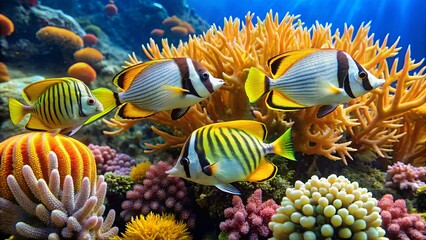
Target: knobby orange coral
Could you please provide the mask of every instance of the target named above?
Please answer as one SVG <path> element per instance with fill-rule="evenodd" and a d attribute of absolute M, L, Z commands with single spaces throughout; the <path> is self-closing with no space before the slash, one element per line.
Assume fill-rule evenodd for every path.
<path fill-rule="evenodd" d="M 89 64 L 93 64 L 102 61 L 104 57 L 100 51 L 94 48 L 88 47 L 86 47 L 75 52 L 74 55 L 74 60 L 77 62 L 84 62 Z"/>
<path fill-rule="evenodd" d="M 52 136 L 51 134 L 44 132 L 32 132 L 11 137 L 0 143 L 0 197 L 13 201 L 13 196 L 7 185 L 7 180 L 8 175 L 12 174 L 24 192 L 29 196 L 32 196 L 29 188 L 25 182 L 22 172 L 22 167 L 27 164 L 32 168 L 37 179 L 44 179 L 49 184 L 49 152 L 53 151 L 57 156 L 59 164 L 58 170 L 61 178 L 61 187 L 66 175 L 71 175 L 76 190 L 80 189 L 83 177 L 89 177 L 90 183 L 94 184 L 96 179 L 96 162 L 92 154 L 86 145 L 72 138 L 61 135 Z"/>
<path fill-rule="evenodd" d="M 0 14 L 0 36 L 5 35 L 11 35 L 14 31 L 14 25 L 12 21 L 6 16 L 2 14 Z"/>
<path fill-rule="evenodd" d="M 238 19 L 226 19 L 223 29 L 214 25 L 200 37 L 190 37 L 188 42 L 182 42 L 176 47 L 168 44 L 167 39 L 162 39 L 161 48 L 152 40 L 147 46 L 142 46 L 144 54 L 150 59 L 181 57 L 190 57 L 199 61 L 216 77 L 224 79 L 227 83 L 207 100 L 192 107 L 186 116 L 190 121 L 171 121 L 168 114 L 157 114 L 147 119 L 171 127 L 173 135 L 153 129 L 167 141 L 163 145 L 149 146 L 154 151 L 173 146 L 180 146 L 189 134 L 196 128 L 213 122 L 255 118 L 259 121 L 266 123 L 270 132 L 282 133 L 294 122 L 293 128 L 296 150 L 306 154 L 320 154 L 332 160 L 343 160 L 352 159 L 351 152 L 372 150 L 378 155 L 384 157 L 389 156 L 393 144 L 405 134 L 397 131 L 403 126 L 404 114 L 410 110 L 426 103 L 426 90 L 425 67 L 418 69 L 423 62 L 415 62 L 410 59 L 410 48 L 405 55 L 404 67 L 397 71 L 398 59 L 395 60 L 389 69 L 389 60 L 397 55 L 400 50 L 397 46 L 398 40 L 388 48 L 387 37 L 381 43 L 373 38 L 373 34 L 369 34 L 370 24 L 361 25 L 356 33 L 353 26 L 345 26 L 342 34 L 338 29 L 332 34 L 331 24 L 322 25 L 317 23 L 310 28 L 304 27 L 298 16 L 286 14 L 282 20 L 270 11 L 264 20 L 257 18 L 257 24 L 253 23 L 254 14 L 247 13 L 244 23 Z M 284 113 L 268 110 L 260 100 L 251 109 L 244 91 L 244 84 L 249 67 L 256 67 L 268 73 L 267 59 L 285 51 L 305 48 L 333 48 L 346 51 L 356 60 L 377 77 L 385 78 L 386 82 L 382 89 L 377 89 L 342 106 L 332 113 L 320 119 L 314 117 L 319 107 L 308 108 L 300 111 Z M 109 134 L 121 133 L 138 121 L 121 121 L 113 120 L 107 124 L 120 129 Z M 136 56 L 131 56 L 127 67 L 138 62 Z M 348 136 L 343 137 L 346 131 Z"/>
<path fill-rule="evenodd" d="M 47 44 L 57 46 L 65 50 L 71 50 L 75 51 L 83 47 L 83 42 L 82 38 L 77 35 L 73 32 L 67 29 L 56 27 L 50 26 L 46 26 L 37 31 L 36 36 L 38 40 Z"/>

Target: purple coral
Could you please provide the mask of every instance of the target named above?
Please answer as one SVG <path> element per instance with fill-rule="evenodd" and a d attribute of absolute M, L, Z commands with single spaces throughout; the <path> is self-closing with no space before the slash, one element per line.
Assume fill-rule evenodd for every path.
<path fill-rule="evenodd" d="M 406 190 L 414 192 L 418 189 L 417 188 L 425 184 L 426 178 L 426 167 L 415 167 L 410 164 L 407 165 L 401 162 L 398 162 L 393 165 L 388 167 L 386 175 L 386 186 L 398 190 Z"/>
<path fill-rule="evenodd" d="M 151 165 L 147 172 L 142 184 L 135 184 L 132 190 L 126 192 L 126 199 L 121 206 L 124 210 L 119 215 L 127 222 L 133 217 L 140 214 L 147 215 L 150 211 L 157 213 L 167 212 L 174 213 L 179 219 L 184 221 L 189 227 L 195 226 L 195 216 L 189 209 L 189 203 L 188 192 L 184 182 L 181 178 L 175 177 L 169 177 L 165 172 L 173 167 L 172 165 L 163 161 L 159 161 L 157 164 Z"/>
<path fill-rule="evenodd" d="M 382 218 L 382 226 L 386 231 L 386 236 L 391 240 L 424 240 L 426 232 L 426 222 L 417 214 L 411 214 L 407 213 L 406 204 L 404 200 L 400 199 L 393 201 L 393 196 L 389 194 L 385 194 L 381 199 L 378 204 L 381 209 L 380 213 Z"/>
<path fill-rule="evenodd" d="M 220 228 L 223 233 L 227 234 L 229 240 L 236 240 L 248 235 L 250 240 L 260 239 L 258 237 L 267 237 L 271 234 L 268 228 L 268 224 L 279 205 L 276 204 L 274 200 L 270 199 L 262 203 L 262 193 L 261 189 L 257 189 L 247 201 L 247 205 L 245 207 L 242 200 L 239 196 L 234 195 L 232 200 L 233 206 L 224 210 L 224 215 L 228 219 L 220 223 Z"/>
<path fill-rule="evenodd" d="M 97 174 L 103 174 L 107 172 L 111 172 L 115 174 L 124 175 L 129 175 L 131 167 L 136 165 L 136 161 L 128 155 L 123 153 L 119 153 L 114 149 L 108 146 L 101 146 L 93 144 L 87 145 L 94 155 L 97 165 Z"/>

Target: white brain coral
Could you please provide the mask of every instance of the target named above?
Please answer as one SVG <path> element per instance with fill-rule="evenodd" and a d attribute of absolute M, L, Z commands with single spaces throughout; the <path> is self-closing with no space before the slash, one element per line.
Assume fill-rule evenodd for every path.
<path fill-rule="evenodd" d="M 305 183 L 298 181 L 295 184 L 295 188 L 288 188 L 279 208 L 269 224 L 270 231 L 273 231 L 273 239 L 305 240 L 310 239 L 360 239 L 364 240 L 369 239 L 377 239 L 381 240 L 389 238 L 384 237 L 385 231 L 380 227 L 382 222 L 380 214 L 380 208 L 377 206 L 378 200 L 372 197 L 372 193 L 365 188 L 360 188 L 357 182 L 351 182 L 346 178 L 342 176 L 337 177 L 334 173 L 327 178 L 319 178 L 314 175 Z"/>

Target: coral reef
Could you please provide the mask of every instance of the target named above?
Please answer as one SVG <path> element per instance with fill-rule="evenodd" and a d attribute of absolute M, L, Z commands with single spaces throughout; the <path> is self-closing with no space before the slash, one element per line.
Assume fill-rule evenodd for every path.
<path fill-rule="evenodd" d="M 272 217 L 279 205 L 276 204 L 274 200 L 270 199 L 264 202 L 262 200 L 262 192 L 260 189 L 256 189 L 252 195 L 247 200 L 246 207 L 239 196 L 234 195 L 232 201 L 233 207 L 225 209 L 224 214 L 227 219 L 223 222 L 220 223 L 221 234 L 226 234 L 229 240 L 235 240 L 240 239 L 247 235 L 249 239 L 259 239 L 259 237 L 268 237 L 271 233 L 267 226 Z"/>
<path fill-rule="evenodd" d="M 160 215 L 151 213 L 146 216 L 140 215 L 133 219 L 128 223 L 126 225 L 126 229 L 124 234 L 123 232 L 121 237 L 117 236 L 110 238 L 112 240 L 143 240 L 147 239 L 166 240 L 172 239 L 175 240 L 191 240 L 192 238 L 189 233 L 185 224 L 181 222 L 175 220 L 174 215 L 164 214 Z"/>
<path fill-rule="evenodd" d="M 14 31 L 14 25 L 12 21 L 6 16 L 2 14 L 0 14 L 0 36 L 6 35 L 7 36 L 11 35 Z"/>
<path fill-rule="evenodd" d="M 0 175 L 0 197 L 13 201 L 14 199 L 11 191 L 7 186 L 7 181 L 9 174 L 14 177 L 22 190 L 32 198 L 30 188 L 26 183 L 25 178 L 22 172 L 22 166 L 27 165 L 32 168 L 37 179 L 43 179 L 50 185 L 49 174 L 49 152 L 54 152 L 58 157 L 59 164 L 58 169 L 60 176 L 62 187 L 65 178 L 68 174 L 73 180 L 73 184 L 77 192 L 81 188 L 83 177 L 88 177 L 90 183 L 94 184 L 96 177 L 96 164 L 93 156 L 87 146 L 70 137 L 59 135 L 53 136 L 49 133 L 45 132 L 31 132 L 11 137 L 0 143 L 0 154 L 1 158 Z"/>
<path fill-rule="evenodd" d="M 84 47 L 90 47 L 94 45 L 98 42 L 98 40 L 96 36 L 97 35 L 91 34 L 93 33 L 89 33 L 87 34 L 83 36 L 82 35 L 83 44 L 84 42 Z"/>
<path fill-rule="evenodd" d="M 168 212 L 175 214 L 177 218 L 184 221 L 191 228 L 195 226 L 195 216 L 190 209 L 190 200 L 188 197 L 188 191 L 182 178 L 170 177 L 164 172 L 172 168 L 172 165 L 163 161 L 159 161 L 159 162 L 150 166 L 143 181 L 143 184 L 135 184 L 132 190 L 126 193 L 127 200 L 123 201 L 121 206 L 124 210 L 119 214 L 127 223 L 131 218 L 140 214 L 146 215 L 150 212 L 161 213 Z"/>
<path fill-rule="evenodd" d="M 96 71 L 88 64 L 84 62 L 77 62 L 69 67 L 67 72 L 69 76 L 76 78 L 86 83 L 87 84 L 89 84 L 95 81 L 97 77 Z"/>
<path fill-rule="evenodd" d="M 147 162 L 142 162 L 133 167 L 130 172 L 130 179 L 136 183 L 142 183 L 151 165 L 151 162 Z"/>
<path fill-rule="evenodd" d="M 40 29 L 36 34 L 37 39 L 42 42 L 48 45 L 53 45 L 59 47 L 62 49 L 68 49 L 72 51 L 78 50 L 83 47 L 83 41 L 80 36 L 77 35 L 73 32 L 67 29 L 51 26 L 47 26 Z"/>
<path fill-rule="evenodd" d="M 123 153 L 117 153 L 117 151 L 108 146 L 101 146 L 93 144 L 89 144 L 88 147 L 92 152 L 95 158 L 97 165 L 97 170 L 98 174 L 103 174 L 107 172 L 110 172 L 121 175 L 129 175 L 130 173 L 131 167 L 136 165 L 136 160 L 132 158 L 128 155 Z"/>
<path fill-rule="evenodd" d="M 32 201 L 19 185 L 17 179 L 12 175 L 7 176 L 7 183 L 8 187 L 12 192 L 18 204 L 17 204 L 0 197 L 0 228 L 7 233 L 21 236 L 32 239 L 56 239 L 67 238 L 90 239 L 108 239 L 118 233 L 118 227 L 112 227 L 115 217 L 115 213 L 112 209 L 108 214 L 105 219 L 102 216 L 105 209 L 103 202 L 106 192 L 107 186 L 102 175 L 97 181 L 91 182 L 88 177 L 84 177 L 81 182 L 81 187 L 79 191 L 75 188 L 73 177 L 69 174 L 62 180 L 64 185 L 60 186 L 61 178 L 58 168 L 61 164 L 61 162 L 53 151 L 49 153 L 47 167 L 49 171 L 47 174 L 48 183 L 42 178 L 36 177 L 35 173 L 37 170 L 27 165 L 22 167 L 22 173 L 25 180 L 25 184 L 29 186 L 32 194 L 36 197 L 37 201 Z"/>
<path fill-rule="evenodd" d="M 315 239 L 316 237 L 328 239 L 385 239 L 385 231 L 380 227 L 382 222 L 377 205 L 377 201 L 367 189 L 359 187 L 357 182 L 351 182 L 346 178 L 342 176 L 337 177 L 334 173 L 327 178 L 319 178 L 315 175 L 305 183 L 296 180 L 295 188 L 288 188 L 279 208 L 269 224 L 269 228 L 273 231 L 273 239 L 279 239 L 294 238 L 300 239 L 304 238 Z"/>
<path fill-rule="evenodd" d="M 393 165 L 388 167 L 386 174 L 386 186 L 392 188 L 396 190 L 403 191 L 407 192 L 411 194 L 415 193 L 418 187 L 425 185 L 426 177 L 426 167 L 415 167 L 410 164 L 405 164 L 402 162 L 398 162 Z"/>
<path fill-rule="evenodd" d="M 95 48 L 90 47 L 86 47 L 75 52 L 74 55 L 74 60 L 77 62 L 84 62 L 92 65 L 99 62 L 103 60 L 104 57 L 100 51 Z"/>
<path fill-rule="evenodd" d="M 136 183 L 128 176 L 115 174 L 110 172 L 103 174 L 105 181 L 108 184 L 107 195 L 117 195 L 122 199 L 124 199 L 127 191 L 132 190 L 133 186 Z"/>
<path fill-rule="evenodd" d="M 171 127 L 172 135 L 154 128 L 153 130 L 164 138 L 166 142 L 160 145 L 150 146 L 154 152 L 164 148 L 180 146 L 189 134 L 196 128 L 212 122 L 252 118 L 250 107 L 244 92 L 244 85 L 248 69 L 253 66 L 267 72 L 267 60 L 275 55 L 288 50 L 311 48 L 332 48 L 344 50 L 376 76 L 387 79 L 384 86 L 350 102 L 343 106 L 339 106 L 336 111 L 320 119 L 316 118 L 317 107 L 286 113 L 268 110 L 262 103 L 252 107 L 252 112 L 257 120 L 265 123 L 271 133 L 282 133 L 294 122 L 293 128 L 296 151 L 300 151 L 304 154 L 320 154 L 331 160 L 341 160 L 345 163 L 352 158 L 351 152 L 358 150 L 359 153 L 372 150 L 380 157 L 391 156 L 392 146 L 404 134 L 397 131 L 403 126 L 404 116 L 409 111 L 426 103 L 426 89 L 425 68 L 418 69 L 422 62 L 415 62 L 410 59 L 410 48 L 405 53 L 403 68 L 398 71 L 398 58 L 389 66 L 387 59 L 397 56 L 400 49 L 396 42 L 389 47 L 386 37 L 380 45 L 369 32 L 370 24 L 361 25 L 356 33 L 353 26 L 345 27 L 342 33 L 338 30 L 333 33 L 329 24 L 323 25 L 317 23 L 309 29 L 304 27 L 298 16 L 288 14 L 281 20 L 270 11 L 264 21 L 253 22 L 254 14 L 247 14 L 244 23 L 238 19 L 227 19 L 223 28 L 212 27 L 201 37 L 190 37 L 189 42 L 181 43 L 176 47 L 170 46 L 167 40 L 163 38 L 160 48 L 152 39 L 147 46 L 143 46 L 144 53 L 150 59 L 178 57 L 190 57 L 200 61 L 215 77 L 224 78 L 227 83 L 207 100 L 191 108 L 186 115 L 187 117 L 173 122 L 168 118 L 168 114 L 157 114 L 147 119 Z M 110 124 L 121 129 L 114 133 L 123 132 L 138 121 L 123 121 Z M 132 65 L 139 60 L 132 58 L 127 65 Z M 188 126 L 189 118 L 193 123 Z M 347 136 L 343 137 L 346 130 Z"/>
<path fill-rule="evenodd" d="M 386 236 L 391 240 L 424 240 L 426 235 L 426 224 L 425 220 L 421 218 L 418 214 L 411 214 L 407 213 L 407 209 L 406 204 L 404 200 L 400 199 L 394 201 L 392 195 L 386 194 L 379 200 L 378 206 L 381 208 L 382 226 L 386 231 Z"/>

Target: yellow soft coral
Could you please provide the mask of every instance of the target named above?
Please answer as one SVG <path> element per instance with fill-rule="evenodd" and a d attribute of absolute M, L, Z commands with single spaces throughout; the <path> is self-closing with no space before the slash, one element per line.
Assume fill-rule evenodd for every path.
<path fill-rule="evenodd" d="M 399 130 L 403 125 L 404 114 L 413 109 L 426 103 L 426 82 L 423 68 L 412 74 L 423 62 L 416 63 L 410 59 L 410 49 L 406 52 L 403 69 L 397 70 L 398 61 L 396 59 L 389 70 L 387 59 L 397 56 L 398 52 L 397 41 L 388 48 L 386 37 L 381 44 L 373 39 L 373 34 L 369 34 L 370 24 L 361 25 L 357 31 L 351 26 L 345 26 L 342 34 L 338 29 L 333 34 L 330 24 L 322 25 L 317 23 L 310 28 L 304 27 L 298 16 L 286 14 L 282 20 L 270 11 L 264 20 L 257 18 L 257 24 L 253 23 L 254 14 L 247 13 L 244 23 L 238 19 L 226 19 L 223 29 L 214 25 L 200 37 L 190 37 L 188 42 L 182 42 L 176 47 L 168 44 L 167 39 L 163 39 L 160 48 L 152 39 L 147 46 L 142 46 L 144 54 L 150 59 L 181 57 L 190 57 L 199 61 L 216 77 L 225 79 L 226 83 L 207 100 L 192 107 L 185 117 L 192 121 L 171 121 L 169 113 L 159 114 L 147 118 L 157 123 L 170 126 L 173 134 L 165 133 L 157 129 L 153 129 L 167 141 L 161 145 L 149 145 L 152 152 L 169 147 L 180 146 L 191 132 L 200 126 L 214 122 L 242 119 L 250 119 L 254 116 L 257 120 L 265 123 L 271 133 L 283 133 L 294 121 L 295 149 L 305 154 L 320 154 L 332 160 L 343 160 L 352 159 L 350 152 L 372 150 L 378 155 L 384 157 L 388 156 L 393 144 L 405 134 Z M 251 109 L 244 91 L 244 85 L 249 67 L 256 67 L 268 74 L 267 59 L 285 51 L 306 48 L 332 48 L 344 50 L 350 54 L 367 69 L 378 77 L 387 79 L 384 87 L 373 91 L 342 106 L 331 114 L 321 119 L 316 118 L 313 113 L 317 111 L 317 107 L 295 112 L 284 113 L 268 110 L 260 100 Z M 108 124 L 120 129 L 110 134 L 123 132 L 137 122 L 135 121 L 121 122 L 114 120 Z M 134 54 L 126 64 L 129 66 L 139 62 Z"/>
<path fill-rule="evenodd" d="M 132 218 L 131 222 L 127 223 L 125 232 L 121 237 L 115 236 L 109 239 L 112 240 L 146 240 L 150 239 L 163 240 L 167 240 L 171 239 L 176 240 L 188 240 L 192 239 L 188 232 L 185 224 L 181 222 L 176 222 L 174 215 L 164 214 L 162 215 L 151 213 L 147 216 L 140 215 L 134 219 Z"/>
<path fill-rule="evenodd" d="M 150 162 L 141 162 L 131 169 L 130 174 L 130 179 L 136 183 L 142 183 L 147 171 L 148 171 L 151 164 Z"/>

